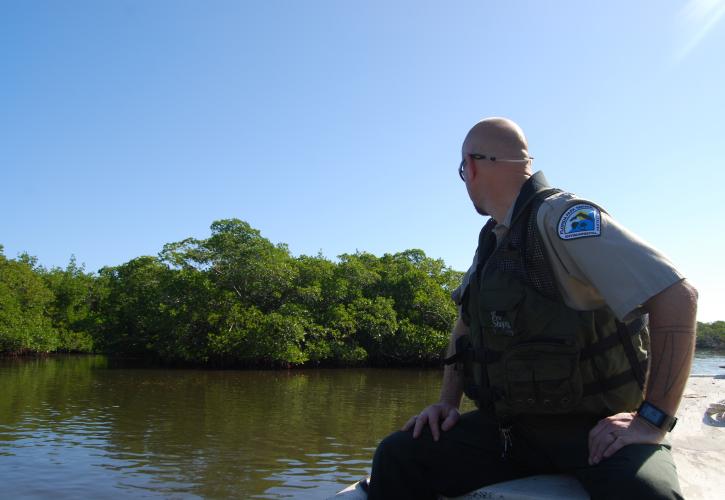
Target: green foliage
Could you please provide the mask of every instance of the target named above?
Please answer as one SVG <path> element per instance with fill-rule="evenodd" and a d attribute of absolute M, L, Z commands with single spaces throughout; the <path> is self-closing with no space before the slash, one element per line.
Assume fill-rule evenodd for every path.
<path fill-rule="evenodd" d="M 35 259 L 24 254 L 16 261 L 2 261 L 38 285 L 31 294 L 37 303 L 33 307 L 20 310 L 17 286 L 0 288 L 0 303 L 7 318 L 22 317 L 42 325 L 51 342 L 44 344 L 44 350 L 92 350 L 126 356 L 151 356 L 170 362 L 271 367 L 326 364 L 347 365 L 366 363 L 378 365 L 431 363 L 441 359 L 457 311 L 449 297 L 462 275 L 448 268 L 441 260 L 429 259 L 420 249 L 378 256 L 362 252 L 341 255 L 336 263 L 320 255 L 292 257 L 286 245 L 274 245 L 248 224 L 235 218 L 213 222 L 209 239 L 190 238 L 166 245 L 157 257 L 141 256 L 121 265 L 101 269 L 96 277 L 86 273 L 72 258 L 66 269 L 55 268 L 48 271 L 38 267 Z M 6 320 L 5 337 L 27 335 L 28 328 Z M 19 349 L 8 340 L 3 340 L 2 350 Z M 37 350 L 32 342 L 25 341 L 23 349 Z"/>
<path fill-rule="evenodd" d="M 169 297 L 165 294 L 170 274 L 169 268 L 154 257 L 146 256 L 136 258 L 120 266 L 102 268 L 99 272 L 99 278 L 103 291 L 97 307 L 101 320 L 96 337 L 97 347 L 106 352 L 141 355 L 153 353 L 156 345 L 164 335 L 168 326 L 166 320 L 169 316 L 164 309 Z"/>
<path fill-rule="evenodd" d="M 40 274 L 46 285 L 54 296 L 47 313 L 58 335 L 58 350 L 70 352 L 90 352 L 93 348 L 93 341 L 91 334 L 95 325 L 95 320 L 91 310 L 95 281 L 93 276 L 84 272 L 83 267 L 77 265 L 73 256 L 65 269 L 55 268 L 48 271 L 40 270 Z"/>
<path fill-rule="evenodd" d="M 355 326 L 355 332 L 361 348 L 367 353 L 367 357 L 374 363 L 382 363 L 394 357 L 386 351 L 386 346 L 396 343 L 399 330 L 394 300 L 389 297 L 376 296 L 375 298 L 359 298 L 352 302 L 349 307 Z"/>
<path fill-rule="evenodd" d="M 239 301 L 247 305 L 254 305 L 266 312 L 275 309 L 283 303 L 283 299 L 290 290 L 295 273 L 292 259 L 285 245 L 276 246 L 261 236 L 259 231 L 252 228 L 245 222 L 235 219 L 228 219 L 214 222 L 211 226 L 212 236 L 206 240 L 187 239 L 181 242 L 166 245 L 160 255 L 161 259 L 169 264 L 190 270 L 194 269 L 208 273 L 215 285 L 221 289 L 235 292 Z"/>
<path fill-rule="evenodd" d="M 710 323 L 697 322 L 697 340 L 696 344 L 698 348 L 725 349 L 725 321 L 717 321 Z"/>
<path fill-rule="evenodd" d="M 59 340 L 53 327 L 48 312 L 53 302 L 53 295 L 34 268 L 36 262 L 26 256 L 16 261 L 6 259 L 0 252 L 0 351 L 16 353 L 31 352 L 51 352 L 59 346 Z"/>
<path fill-rule="evenodd" d="M 375 365 L 425 364 L 440 361 L 457 313 L 449 294 L 460 283 L 461 274 L 447 267 L 442 260 L 428 258 L 422 250 L 414 249 L 378 257 L 369 253 L 342 254 L 336 263 L 321 255 L 292 257 L 286 245 L 274 245 L 248 224 L 235 218 L 213 222 L 209 239 L 188 239 L 165 245 L 158 257 L 141 256 L 119 266 L 102 268 L 97 275 L 88 274 L 72 257 L 66 268 L 40 268 L 36 258 L 22 253 L 15 261 L 5 258 L 0 244 L 0 352 L 98 351 L 117 355 L 150 356 L 171 362 L 272 367 L 327 364 L 348 365 L 367 363 Z M 697 323 L 697 347 L 725 349 L 725 322 Z"/>

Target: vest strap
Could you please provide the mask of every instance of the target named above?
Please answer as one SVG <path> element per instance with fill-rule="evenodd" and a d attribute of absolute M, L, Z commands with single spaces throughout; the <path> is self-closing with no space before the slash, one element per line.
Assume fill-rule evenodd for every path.
<path fill-rule="evenodd" d="M 623 343 L 618 335 L 613 335 L 609 336 L 604 339 L 586 347 L 580 350 L 580 360 L 583 361 L 604 353 L 610 349 L 621 344 L 632 346 L 631 338 L 636 336 L 639 332 L 644 322 L 641 320 L 635 320 L 639 327 L 637 328 L 632 328 L 627 324 L 625 333 L 629 338 L 628 342 Z M 472 359 L 478 362 L 485 362 L 494 363 L 500 361 L 504 355 L 503 351 L 498 351 L 487 349 L 482 349 L 476 350 L 469 346 L 470 349 L 474 351 Z M 457 351 L 456 354 L 444 359 L 443 363 L 447 365 L 465 361 L 466 356 L 462 353 Z M 639 361 L 637 360 L 634 365 L 639 367 Z M 633 362 L 628 358 L 630 364 Z"/>
<path fill-rule="evenodd" d="M 641 317 L 627 325 L 617 321 L 617 335 L 623 347 L 631 368 L 631 372 L 639 386 L 640 390 L 644 389 L 645 376 L 647 368 L 647 362 L 643 367 L 637 356 L 636 350 L 632 341 L 632 331 L 634 330 L 637 334 L 644 326 L 644 319 Z M 635 329 L 638 326 L 634 323 L 639 323 L 639 328 Z"/>
<path fill-rule="evenodd" d="M 592 382 L 584 385 L 583 388 L 583 397 L 589 396 L 614 390 L 632 381 L 632 371 L 625 371 L 623 372 L 604 380 Z M 644 360 L 645 361 L 637 362 L 637 366 L 642 370 L 646 369 L 648 361 Z"/>
<path fill-rule="evenodd" d="M 456 352 L 455 354 L 444 359 L 443 362 L 444 365 L 449 365 L 454 364 L 459 362 L 463 362 L 463 357 L 460 353 Z"/>
<path fill-rule="evenodd" d="M 477 405 L 485 407 L 492 407 L 492 405 L 503 397 L 501 393 L 493 388 L 485 388 L 474 383 L 464 384 L 464 391 L 465 395 L 477 403 Z"/>
<path fill-rule="evenodd" d="M 456 339 L 455 346 L 456 353 L 444 359 L 443 362 L 446 365 L 471 361 L 479 363 L 483 363 L 490 360 L 487 353 L 493 353 L 495 356 L 495 361 L 501 358 L 502 353 L 493 351 L 487 351 L 483 349 L 476 349 L 472 346 L 470 335 L 462 335 Z"/>
<path fill-rule="evenodd" d="M 630 323 L 624 326 L 623 334 L 628 337 L 624 343 L 619 334 L 606 337 L 602 340 L 581 349 L 580 356 L 580 360 L 586 360 L 598 355 L 602 354 L 606 351 L 620 344 L 630 346 L 635 357 L 635 364 L 639 363 L 636 357 L 636 353 L 632 343 L 632 338 L 639 334 L 645 324 L 644 320 L 641 317 L 634 320 Z M 629 357 L 631 353 L 627 353 L 628 359 L 631 365 L 633 360 Z M 620 327 L 618 323 L 618 333 Z M 624 347 L 626 352 L 628 347 Z"/>

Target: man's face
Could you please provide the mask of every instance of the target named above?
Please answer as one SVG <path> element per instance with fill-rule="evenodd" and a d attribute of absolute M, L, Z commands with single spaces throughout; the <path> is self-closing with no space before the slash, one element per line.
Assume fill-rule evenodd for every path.
<path fill-rule="evenodd" d="M 489 216 L 489 214 L 481 204 L 482 192 L 486 180 L 483 178 L 486 174 L 484 165 L 479 164 L 482 162 L 470 163 L 476 161 L 468 155 L 465 155 L 462 171 L 462 176 L 465 183 L 468 194 L 477 213 L 484 216 Z M 475 174 L 473 171 L 475 168 Z"/>

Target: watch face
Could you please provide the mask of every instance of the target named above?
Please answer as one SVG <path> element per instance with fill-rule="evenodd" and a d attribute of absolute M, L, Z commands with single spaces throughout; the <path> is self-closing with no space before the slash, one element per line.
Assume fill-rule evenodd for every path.
<path fill-rule="evenodd" d="M 645 402 L 642 405 L 638 411 L 639 415 L 653 423 L 656 426 L 661 426 L 666 416 L 665 414 L 657 409 L 651 405 Z"/>

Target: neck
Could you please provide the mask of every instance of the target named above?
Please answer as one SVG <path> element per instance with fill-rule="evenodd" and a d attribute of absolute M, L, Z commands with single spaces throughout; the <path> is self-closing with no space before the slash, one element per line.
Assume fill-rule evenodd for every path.
<path fill-rule="evenodd" d="M 485 212 L 492 216 L 497 222 L 502 223 L 514 203 L 515 203 L 523 185 L 531 176 L 531 172 L 522 172 L 520 175 L 508 176 L 494 185 L 491 185 L 488 193 L 485 193 L 483 197 L 485 201 L 481 206 L 485 207 Z"/>
<path fill-rule="evenodd" d="M 502 204 L 498 207 L 491 208 L 488 212 L 498 223 L 503 223 L 508 212 L 515 201 L 515 197 L 508 205 Z"/>

